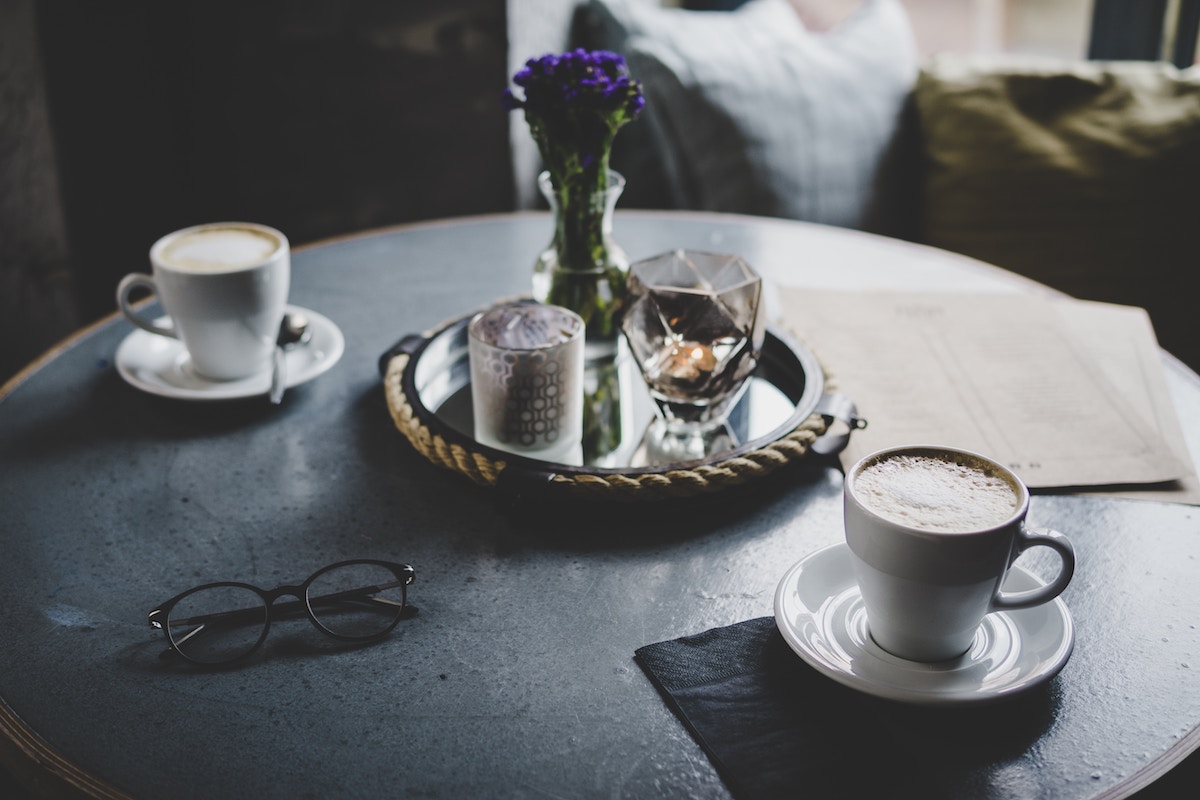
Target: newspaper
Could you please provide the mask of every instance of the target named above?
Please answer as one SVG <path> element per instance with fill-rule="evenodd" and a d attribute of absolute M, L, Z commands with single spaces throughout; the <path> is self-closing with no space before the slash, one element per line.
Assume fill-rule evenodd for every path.
<path fill-rule="evenodd" d="M 982 293 L 841 292 L 780 287 L 782 323 L 809 344 L 829 370 L 841 391 L 853 399 L 869 427 L 856 432 L 842 458 L 847 466 L 871 451 L 895 445 L 923 443 L 949 445 L 983 453 L 1010 466 L 1031 488 L 1121 489 L 1120 495 L 1200 504 L 1200 486 L 1166 385 L 1153 332 L 1144 309 L 1028 294 Z"/>

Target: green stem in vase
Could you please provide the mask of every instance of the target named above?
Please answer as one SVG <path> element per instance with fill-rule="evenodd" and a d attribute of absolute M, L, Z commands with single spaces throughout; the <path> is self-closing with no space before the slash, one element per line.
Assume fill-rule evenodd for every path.
<path fill-rule="evenodd" d="M 542 301 L 572 309 L 584 319 L 590 339 L 615 339 L 618 334 L 619 316 L 624 304 L 627 260 L 623 251 L 611 239 L 612 210 L 625 182 L 622 177 L 603 166 L 603 171 L 596 173 L 590 171 L 574 176 L 577 180 L 559 182 L 556 187 L 551 174 L 549 191 L 555 217 L 552 263 L 543 264 L 548 285 Z"/>
<path fill-rule="evenodd" d="M 569 179 L 555 178 L 554 171 L 550 173 L 557 206 L 555 239 L 561 261 L 560 266 L 563 270 L 594 272 L 602 266 L 606 257 L 603 224 L 607 201 L 608 179 L 607 157 L 602 170 L 583 170 Z"/>

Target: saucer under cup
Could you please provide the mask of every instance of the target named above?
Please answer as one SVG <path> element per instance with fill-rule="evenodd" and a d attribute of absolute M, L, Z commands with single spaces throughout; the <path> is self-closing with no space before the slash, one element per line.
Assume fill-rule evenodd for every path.
<path fill-rule="evenodd" d="M 940 662 L 908 661 L 883 650 L 868 634 L 866 614 L 846 544 L 837 544 L 812 553 L 790 568 L 781 580 L 775 596 L 775 616 L 778 629 L 789 646 L 807 664 L 829 678 L 858 691 L 891 700 L 927 705 L 953 705 L 992 702 L 1032 689 L 1056 675 L 1070 658 L 1074 643 L 1074 626 L 1065 603 L 1059 598 L 1027 609 L 996 611 L 985 616 L 968 651 L 960 657 Z M 1004 582 L 1005 591 L 1025 591 L 1043 587 L 1045 582 L 1019 566 L 1012 567 Z"/>
<path fill-rule="evenodd" d="M 235 380 L 215 381 L 198 374 L 193 367 L 190 354 L 179 340 L 136 329 L 121 342 L 116 353 L 116 366 L 122 378 L 137 389 L 153 394 L 174 399 L 194 401 L 231 400 L 266 395 L 270 389 L 271 369 L 269 362 L 254 375 Z M 304 343 L 286 351 L 286 388 L 290 388 L 308 382 L 332 368 L 340 359 L 344 350 L 344 337 L 337 325 L 321 314 L 298 306 L 287 306 L 289 312 L 302 314 L 309 319 L 310 338 Z M 167 318 L 163 317 L 157 321 L 165 323 Z"/>

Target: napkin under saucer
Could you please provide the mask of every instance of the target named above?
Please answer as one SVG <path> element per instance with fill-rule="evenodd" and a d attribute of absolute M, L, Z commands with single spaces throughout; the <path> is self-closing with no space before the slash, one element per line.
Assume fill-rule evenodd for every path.
<path fill-rule="evenodd" d="M 1050 682 L 1000 703 L 921 704 L 893 702 L 835 682 L 803 661 L 783 638 L 773 617 L 762 617 L 638 648 L 635 659 L 714 765 L 734 797 L 740 800 L 791 800 L 801 798 L 928 797 L 968 796 L 999 754 L 1024 752 L 1055 723 L 1056 691 Z"/>
<path fill-rule="evenodd" d="M 868 634 L 866 616 L 846 544 L 837 544 L 810 554 L 787 571 L 778 587 L 775 599 L 775 621 L 786 643 L 808 664 L 826 676 L 854 689 L 891 700 L 929 705 L 942 705 L 987 702 L 1004 698 L 1036 686 L 1057 674 L 1069 659 L 1074 645 L 1074 627 L 1066 606 L 1060 598 L 1031 608 L 986 614 L 969 652 L 958 658 L 933 664 L 904 660 L 880 648 Z M 1009 592 L 1042 587 L 1043 582 L 1027 570 L 1013 566 L 1003 584 Z"/>
<path fill-rule="evenodd" d="M 265 395 L 270 389 L 271 371 L 268 367 L 262 373 L 238 380 L 215 381 L 196 374 L 186 349 L 179 340 L 138 329 L 129 334 L 118 347 L 115 360 L 118 372 L 125 381 L 142 391 L 170 398 L 197 401 L 229 400 Z M 289 306 L 288 311 L 303 314 L 309 321 L 310 340 L 285 352 L 287 388 L 305 383 L 324 373 L 336 364 L 344 352 L 344 337 L 337 325 L 321 314 L 296 306 Z"/>

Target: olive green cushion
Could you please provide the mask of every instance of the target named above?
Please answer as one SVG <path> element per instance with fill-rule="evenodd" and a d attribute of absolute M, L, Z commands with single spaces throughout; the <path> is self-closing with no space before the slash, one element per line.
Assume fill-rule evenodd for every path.
<path fill-rule="evenodd" d="M 1200 67 L 1182 71 L 1165 64 L 1080 62 L 1067 64 L 938 58 L 925 66 L 914 90 L 925 160 L 923 242 L 963 253 L 1024 274 L 1079 297 L 1143 306 L 1149 310 L 1162 344 L 1184 358 L 1196 352 L 1196 286 L 1200 279 Z"/>

